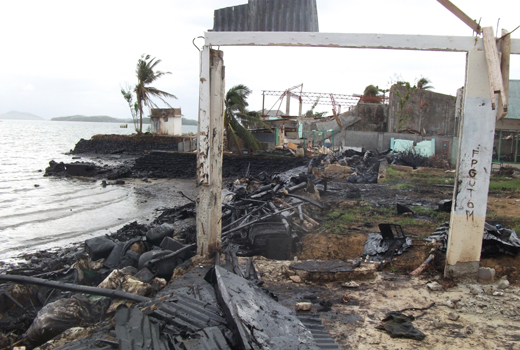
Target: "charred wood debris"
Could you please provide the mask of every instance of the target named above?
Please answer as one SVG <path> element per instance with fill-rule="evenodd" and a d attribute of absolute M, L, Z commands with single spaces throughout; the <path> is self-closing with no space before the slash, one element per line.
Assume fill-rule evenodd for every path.
<path fill-rule="evenodd" d="M 424 165 L 424 160 L 412 155 L 391 155 L 387 153 L 349 151 L 320 156 L 309 161 L 309 165 L 276 174 L 261 173 L 251 174 L 248 168 L 240 179 L 227 182 L 222 197 L 222 251 L 227 260 L 216 257 L 214 267 L 204 267 L 207 276 L 202 280 L 196 259 L 195 203 L 168 209 L 157 209 L 160 213 L 151 225 L 145 225 L 134 222 L 109 235 L 94 238 L 72 247 L 21 256 L 28 262 L 0 266 L 0 349 L 22 345 L 29 349 L 39 346 L 43 349 L 50 348 L 48 341 L 53 339 L 52 349 L 74 349 L 301 349 L 338 348 L 329 336 L 321 333 L 316 337 L 292 312 L 275 301 L 276 297 L 264 289 L 250 258 L 244 269 L 238 264 L 238 257 L 264 256 L 271 259 L 285 260 L 301 250 L 303 236 L 321 224 L 320 212 L 329 208 L 320 198 L 327 190 L 327 178 L 314 176 L 314 170 L 334 163 L 352 168 L 353 172 L 346 181 L 357 183 L 376 183 L 381 161 L 405 165 Z M 409 241 L 403 236 L 394 236 L 374 239 L 375 255 L 387 252 L 382 248 L 384 239 Z M 71 331 L 74 327 L 84 327 L 81 336 Z"/>

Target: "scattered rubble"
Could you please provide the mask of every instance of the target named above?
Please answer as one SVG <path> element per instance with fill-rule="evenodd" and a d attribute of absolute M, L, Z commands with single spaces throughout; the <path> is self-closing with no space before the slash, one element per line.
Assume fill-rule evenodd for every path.
<path fill-rule="evenodd" d="M 255 348 L 308 349 L 348 347 L 371 348 L 389 345 L 398 348 L 417 347 L 406 342 L 421 340 L 425 347 L 460 345 L 459 339 L 485 334 L 500 334 L 502 346 L 514 338 L 507 337 L 507 329 L 501 329 L 494 323 L 506 320 L 520 320 L 516 305 L 520 292 L 510 286 L 506 275 L 494 284 L 494 271 L 483 270 L 479 277 L 491 284 L 484 286 L 454 286 L 453 282 L 429 275 L 428 283 L 415 277 L 378 272 L 385 264 L 412 247 L 412 242 L 399 225 L 380 224 L 378 234 L 368 230 L 374 225 L 369 218 L 358 232 L 367 237 L 364 251 L 353 259 L 320 261 L 300 259 L 305 236 L 321 225 L 332 193 L 344 200 L 354 200 L 346 208 L 359 205 L 365 189 L 360 184 L 376 184 L 381 174 L 380 169 L 388 164 L 398 164 L 411 169 L 423 164 L 424 159 L 411 155 L 349 151 L 320 155 L 312 161 L 301 157 L 298 169 L 288 163 L 289 171 L 256 171 L 243 160 L 230 173 L 239 177 L 236 181 L 227 181 L 223 195 L 222 239 L 224 255 L 219 255 L 212 264 L 195 256 L 195 203 L 173 208 L 162 208 L 151 225 L 131 223 L 114 234 L 88 240 L 82 245 L 57 252 L 40 252 L 15 268 L 2 265 L 7 280 L 40 285 L 0 284 L 0 349 L 28 339 L 22 333 L 33 334 L 25 345 L 35 346 L 59 335 L 40 349 L 59 343 L 62 350 L 113 348 L 185 349 L 216 348 L 222 349 Z M 489 254 L 515 254 L 520 244 L 516 232 L 486 224 Z M 77 162 L 76 165 L 53 163 L 48 173 L 97 177 L 115 173 L 95 164 Z M 422 199 L 416 198 L 407 202 L 405 196 L 384 201 L 377 197 L 378 205 L 397 206 L 397 211 L 416 219 L 419 215 L 411 208 Z M 429 239 L 439 245 L 429 253 L 445 249 L 448 229 L 442 225 Z M 140 178 L 153 177 L 161 172 L 133 172 L 136 168 L 128 164 L 124 167 Z M 411 338 L 392 343 L 386 334 L 377 329 L 383 329 L 393 337 Z M 84 306 L 64 307 L 76 299 L 85 302 Z M 149 154 L 147 160 L 171 157 L 163 154 Z M 56 322 L 55 333 L 43 332 L 50 323 Z M 451 201 L 437 204 L 440 211 L 451 207 Z M 473 343 L 490 345 L 485 337 Z M 431 302 L 429 308 L 409 307 Z M 483 327 L 483 320 L 499 319 Z M 89 297 L 71 291 L 89 293 Z M 415 328 L 412 320 L 424 333 Z"/>
<path fill-rule="evenodd" d="M 362 256 L 368 261 L 389 262 L 391 261 L 394 255 L 400 255 L 412 245 L 412 240 L 408 237 L 405 236 L 401 226 L 392 224 L 379 224 L 380 234 L 376 233 L 370 233 L 367 238 Z"/>
<path fill-rule="evenodd" d="M 426 335 L 414 327 L 411 322 L 415 319 L 413 316 L 408 316 L 403 314 L 399 312 L 389 312 L 386 316 L 382 321 L 382 325 L 376 328 L 386 330 L 392 338 L 400 337 L 409 338 L 417 340 L 423 340 L 426 336 Z"/>
<path fill-rule="evenodd" d="M 520 239 L 515 231 L 510 229 L 494 226 L 486 222 L 485 224 L 483 238 L 481 256 L 483 258 L 502 254 L 516 256 L 520 248 Z M 449 223 L 446 222 L 436 228 L 436 230 L 426 239 L 431 242 L 435 241 L 439 245 L 439 249 L 445 252 L 446 250 L 449 232 Z"/>

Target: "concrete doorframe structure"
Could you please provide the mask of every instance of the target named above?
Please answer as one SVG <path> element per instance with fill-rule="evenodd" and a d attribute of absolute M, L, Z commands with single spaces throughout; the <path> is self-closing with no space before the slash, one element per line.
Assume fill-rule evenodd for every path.
<path fill-rule="evenodd" d="M 488 70 L 483 37 L 371 34 L 353 34 L 302 32 L 206 32 L 204 46 L 201 52 L 201 71 L 200 76 L 199 115 L 197 225 L 197 238 L 200 254 L 209 258 L 220 248 L 221 218 L 221 210 L 220 193 L 222 189 L 221 175 L 222 155 L 222 108 L 209 108 L 218 105 L 217 101 L 224 98 L 223 85 L 215 85 L 209 77 L 216 68 L 208 64 L 213 56 L 211 46 L 273 46 L 357 48 L 433 51 L 466 52 L 467 56 L 463 114 L 452 209 L 445 275 L 452 277 L 470 277 L 475 278 L 478 271 L 487 204 L 487 194 L 490 180 L 493 144 L 497 111 L 492 109 L 492 105 Z M 511 54 L 520 54 L 520 39 L 511 39 Z"/>

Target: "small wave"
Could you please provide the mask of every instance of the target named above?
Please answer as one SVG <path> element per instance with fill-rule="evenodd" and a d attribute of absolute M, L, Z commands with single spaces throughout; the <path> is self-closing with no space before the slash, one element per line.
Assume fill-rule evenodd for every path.
<path fill-rule="evenodd" d="M 118 198 L 115 200 L 90 203 L 88 207 L 80 205 L 74 206 L 69 206 L 66 208 L 55 208 L 20 214 L 17 214 L 0 217 L 0 219 L 8 219 L 29 217 L 28 219 L 17 223 L 0 226 L 0 230 L 11 228 L 18 228 L 27 225 L 36 224 L 55 221 L 76 215 L 81 215 L 90 212 L 100 210 L 111 205 L 117 204 L 124 201 L 128 198 L 126 196 L 123 198 Z M 31 216 L 42 216 L 45 218 L 37 218 L 31 219 Z M 51 216 L 47 214 L 55 214 Z"/>

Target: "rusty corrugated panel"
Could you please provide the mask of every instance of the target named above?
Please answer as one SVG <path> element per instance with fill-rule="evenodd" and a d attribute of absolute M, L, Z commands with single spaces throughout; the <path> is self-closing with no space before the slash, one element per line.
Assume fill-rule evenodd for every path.
<path fill-rule="evenodd" d="M 316 0 L 249 0 L 248 4 L 241 5 L 214 10 L 214 24 L 213 31 L 280 31 L 303 32 L 319 32 L 317 12 Z"/>

